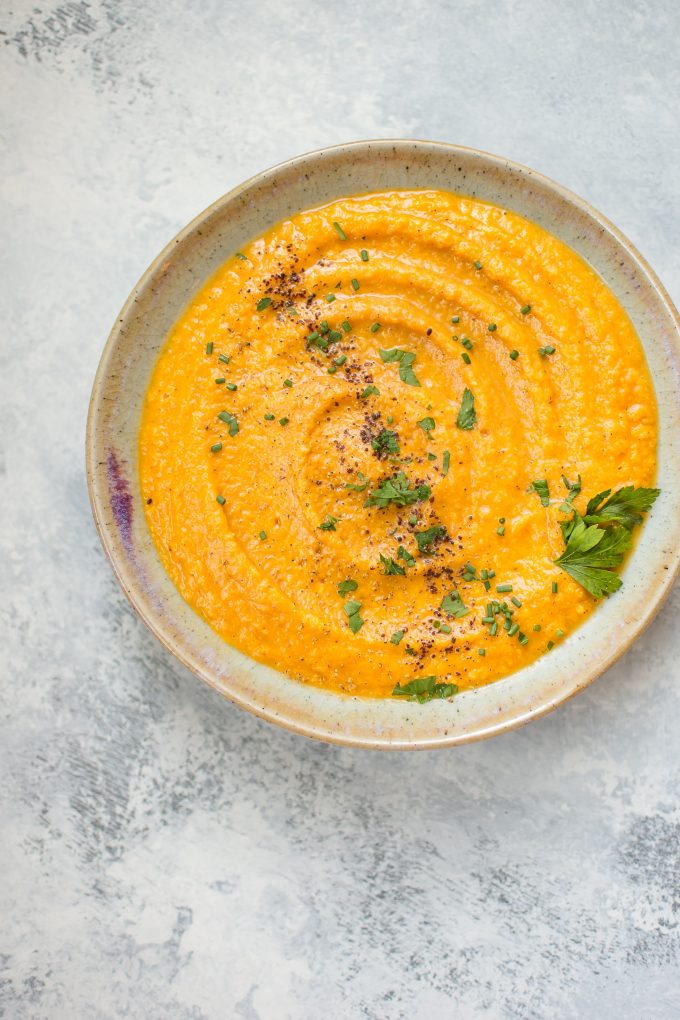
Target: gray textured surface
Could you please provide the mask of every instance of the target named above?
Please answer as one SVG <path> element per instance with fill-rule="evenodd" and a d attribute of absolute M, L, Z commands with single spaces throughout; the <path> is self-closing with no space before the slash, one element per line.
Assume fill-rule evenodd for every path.
<path fill-rule="evenodd" d="M 2 9 L 3 327 L 0 368 L 0 550 L 2 686 L 0 876 L 0 1015 L 15 1018 L 232 1018 L 246 1020 L 531 1018 L 664 1020 L 679 1016 L 680 958 L 678 729 L 680 718 L 679 590 L 632 652 L 585 694 L 526 730 L 460 750 L 399 757 L 325 747 L 270 728 L 204 690 L 157 645 L 129 610 L 103 558 L 90 518 L 83 470 L 83 431 L 90 384 L 109 325 L 140 271 L 180 226 L 222 192 L 263 167 L 304 150 L 355 137 L 403 135 L 457 141 L 508 155 L 555 176 L 609 214 L 649 257 L 677 301 L 680 297 L 679 9 L 674 1 L 654 2 L 327 2 L 323 4 L 96 0 L 37 8 L 22 1 Z"/>

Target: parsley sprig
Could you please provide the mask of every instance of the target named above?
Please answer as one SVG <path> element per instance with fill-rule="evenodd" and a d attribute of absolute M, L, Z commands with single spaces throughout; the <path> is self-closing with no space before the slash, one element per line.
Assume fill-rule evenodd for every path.
<path fill-rule="evenodd" d="M 614 572 L 620 565 L 632 542 L 631 530 L 642 521 L 642 514 L 650 510 L 659 493 L 660 489 L 625 486 L 612 495 L 610 490 L 599 493 L 589 501 L 584 518 L 575 510 L 571 519 L 562 523 L 561 528 L 566 547 L 564 553 L 554 562 L 569 574 L 596 599 L 617 591 L 622 585 L 620 577 Z"/>
<path fill-rule="evenodd" d="M 383 481 L 368 497 L 364 505 L 385 508 L 391 504 L 404 507 L 428 499 L 431 493 L 430 487 L 425 484 L 411 487 L 408 479 L 404 472 L 400 471 L 394 476 Z"/>
<path fill-rule="evenodd" d="M 446 699 L 458 693 L 458 685 L 437 682 L 436 676 L 425 676 L 413 680 L 402 686 L 399 681 L 393 690 L 392 697 L 404 697 L 408 700 L 423 703 L 436 699 Z"/>

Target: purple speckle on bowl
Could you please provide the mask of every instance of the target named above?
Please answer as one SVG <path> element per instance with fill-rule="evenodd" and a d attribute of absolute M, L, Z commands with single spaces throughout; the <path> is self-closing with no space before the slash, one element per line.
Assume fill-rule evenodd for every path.
<path fill-rule="evenodd" d="M 111 505 L 114 519 L 117 525 L 124 543 L 129 550 L 132 544 L 131 538 L 132 532 L 132 498 L 128 482 L 122 471 L 121 467 L 115 452 L 111 449 L 108 453 L 107 468 Z"/>

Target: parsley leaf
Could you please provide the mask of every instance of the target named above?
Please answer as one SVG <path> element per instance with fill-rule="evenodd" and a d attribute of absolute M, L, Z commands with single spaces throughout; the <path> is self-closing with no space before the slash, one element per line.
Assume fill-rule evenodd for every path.
<path fill-rule="evenodd" d="M 359 399 L 365 399 L 372 395 L 380 395 L 380 390 L 376 386 L 371 384 L 366 387 L 359 395 Z"/>
<path fill-rule="evenodd" d="M 386 480 L 370 494 L 364 505 L 384 508 L 393 503 L 398 506 L 404 506 L 428 499 L 431 493 L 430 486 L 423 484 L 411 488 L 408 479 L 404 473 L 400 471 L 392 478 Z"/>
<path fill-rule="evenodd" d="M 369 487 L 370 482 L 361 471 L 357 471 L 357 476 L 360 480 L 360 483 L 356 484 L 348 483 L 344 485 L 345 489 L 357 492 L 363 492 Z"/>
<path fill-rule="evenodd" d="M 476 423 L 477 418 L 474 406 L 474 396 L 467 386 L 464 391 L 461 405 L 456 422 L 458 428 L 465 430 L 471 430 Z"/>
<path fill-rule="evenodd" d="M 434 429 L 436 425 L 435 420 L 431 417 L 426 417 L 416 422 L 417 426 L 421 428 L 426 434 L 430 439 L 430 434 Z"/>
<path fill-rule="evenodd" d="M 445 595 L 441 603 L 441 609 L 450 616 L 458 619 L 468 615 L 469 609 L 465 606 L 459 593 L 456 589 Z"/>
<path fill-rule="evenodd" d="M 547 480 L 542 479 L 540 480 L 534 480 L 530 485 L 528 491 L 534 491 L 539 495 L 542 506 L 547 507 L 550 505 L 550 494 Z"/>
<path fill-rule="evenodd" d="M 586 511 L 585 520 L 588 524 L 601 524 L 606 525 L 617 523 L 629 530 L 642 521 L 642 514 L 650 510 L 660 492 L 658 488 L 636 488 L 632 486 L 627 486 L 620 489 L 606 500 L 601 507 L 600 504 L 610 491 L 600 494 L 589 501 Z"/>
<path fill-rule="evenodd" d="M 347 580 L 340 582 L 337 587 L 338 593 L 341 597 L 356 590 L 358 586 L 358 582 L 351 579 L 347 579 Z"/>
<path fill-rule="evenodd" d="M 338 523 L 339 519 L 327 513 L 323 522 L 319 525 L 319 529 L 325 531 L 335 531 L 336 529 L 335 525 Z"/>
<path fill-rule="evenodd" d="M 382 554 L 380 554 L 380 561 L 384 568 L 383 573 L 386 575 L 398 575 L 405 576 L 406 572 L 404 568 L 397 563 L 392 557 L 386 557 Z"/>
<path fill-rule="evenodd" d="M 385 363 L 399 362 L 399 376 L 402 381 L 409 385 L 419 387 L 420 383 L 415 374 L 412 367 L 416 357 L 414 353 L 405 351 L 397 348 L 386 350 L 380 349 L 379 353 L 382 361 Z"/>
<path fill-rule="evenodd" d="M 447 533 L 446 527 L 442 525 L 434 525 L 428 529 L 414 533 L 420 554 L 427 552 L 433 546 L 436 541 L 445 537 Z"/>
<path fill-rule="evenodd" d="M 458 691 L 457 685 L 451 684 L 438 683 L 436 676 L 427 676 L 412 680 L 403 686 L 398 682 L 391 695 L 395 697 L 405 697 L 409 700 L 424 703 L 434 699 L 444 699 L 454 696 Z"/>
<path fill-rule="evenodd" d="M 407 565 L 411 567 L 415 566 L 415 559 L 410 552 L 407 551 L 404 546 L 400 545 L 397 551 L 397 557 L 404 560 Z"/>
<path fill-rule="evenodd" d="M 398 630 L 391 636 L 390 640 L 393 645 L 398 645 L 403 638 L 405 633 L 405 630 Z"/>
<path fill-rule="evenodd" d="M 361 618 L 360 613 L 362 606 L 361 602 L 350 600 L 343 605 L 343 610 L 348 619 L 348 624 L 352 633 L 357 633 L 361 628 L 365 621 Z"/>
<path fill-rule="evenodd" d="M 377 453 L 379 458 L 388 454 L 400 454 L 400 446 L 397 432 L 383 429 L 380 433 L 372 439 L 371 443 L 373 450 Z"/>
<path fill-rule="evenodd" d="M 572 483 L 565 475 L 562 475 L 562 481 L 569 494 L 559 508 L 560 512 L 569 513 L 573 508 L 573 501 L 577 495 L 581 492 L 582 484 L 581 474 L 579 474 L 576 481 Z"/>
<path fill-rule="evenodd" d="M 620 589 L 622 581 L 612 570 L 619 566 L 632 541 L 630 533 L 626 528 L 602 529 L 595 524 L 587 525 L 584 520 L 575 515 L 575 522 L 569 522 L 572 526 L 567 539 L 565 552 L 554 562 L 568 573 L 596 599 Z"/>

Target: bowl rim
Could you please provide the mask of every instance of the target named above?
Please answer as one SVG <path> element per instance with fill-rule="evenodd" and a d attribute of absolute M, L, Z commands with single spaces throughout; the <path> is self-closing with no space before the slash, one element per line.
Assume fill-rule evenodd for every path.
<path fill-rule="evenodd" d="M 554 696 L 547 691 L 542 699 L 512 717 L 470 732 L 457 732 L 429 739 L 401 737 L 397 739 L 353 736 L 321 729 L 248 702 L 237 692 L 226 690 L 192 660 L 180 642 L 170 640 L 140 604 L 133 586 L 129 586 L 108 537 L 96 488 L 96 422 L 103 386 L 120 330 L 137 298 L 179 243 L 190 236 L 208 218 L 254 185 L 312 158 L 339 151 L 360 151 L 375 146 L 421 146 L 455 155 L 478 156 L 500 169 L 508 169 L 536 181 L 578 209 L 609 233 L 643 271 L 674 324 L 671 345 L 676 360 L 680 363 L 680 314 L 659 276 L 638 249 L 612 221 L 575 192 L 545 174 L 521 163 L 479 148 L 446 142 L 415 138 L 370 138 L 335 144 L 307 151 L 259 171 L 220 196 L 197 214 L 171 238 L 138 278 L 115 318 L 101 353 L 94 377 L 88 406 L 85 440 L 85 464 L 88 496 L 98 536 L 116 579 L 136 614 L 157 640 L 197 678 L 229 701 L 252 714 L 291 732 L 324 742 L 347 747 L 392 751 L 432 750 L 472 743 L 520 728 L 546 715 L 584 690 L 620 659 L 651 624 L 669 596 L 680 573 L 680 550 L 676 550 L 675 563 L 660 576 L 652 598 L 624 638 L 614 649 L 591 666 L 571 689 Z"/>

